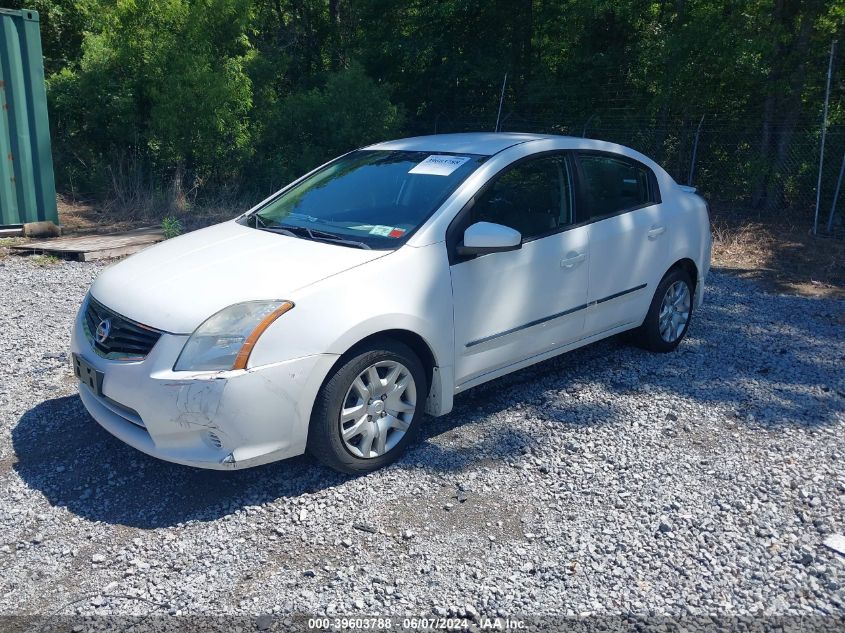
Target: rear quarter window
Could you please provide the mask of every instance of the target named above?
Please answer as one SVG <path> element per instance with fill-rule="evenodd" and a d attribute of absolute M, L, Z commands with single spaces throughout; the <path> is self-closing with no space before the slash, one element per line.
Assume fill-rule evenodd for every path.
<path fill-rule="evenodd" d="M 651 204 L 659 201 L 655 178 L 651 170 L 640 163 L 626 158 L 603 154 L 579 153 L 578 157 L 583 197 L 589 219 L 594 219 L 612 215 Z"/>

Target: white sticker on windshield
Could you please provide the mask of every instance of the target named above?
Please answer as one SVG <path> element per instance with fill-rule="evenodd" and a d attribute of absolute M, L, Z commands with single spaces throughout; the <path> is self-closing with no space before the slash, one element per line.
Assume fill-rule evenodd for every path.
<path fill-rule="evenodd" d="M 431 155 L 411 169 L 407 173 L 429 175 L 448 176 L 465 163 L 471 159 L 469 157 L 465 157 L 445 155 Z"/>

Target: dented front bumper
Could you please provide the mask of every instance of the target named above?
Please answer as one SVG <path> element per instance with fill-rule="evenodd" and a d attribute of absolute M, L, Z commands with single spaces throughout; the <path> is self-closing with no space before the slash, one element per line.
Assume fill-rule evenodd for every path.
<path fill-rule="evenodd" d="M 188 336 L 163 334 L 147 357 L 140 361 L 115 361 L 104 359 L 94 352 L 84 334 L 78 316 L 72 338 L 72 351 L 81 356 L 96 370 L 103 372 L 102 396 L 82 382 L 79 386 L 81 399 L 92 417 L 104 428 L 118 438 L 144 453 L 169 461 L 202 468 L 233 469 L 250 467 L 301 454 L 305 449 L 311 410 L 319 388 L 338 356 L 327 354 L 312 355 L 245 370 L 218 372 L 174 372 L 172 368 Z"/>

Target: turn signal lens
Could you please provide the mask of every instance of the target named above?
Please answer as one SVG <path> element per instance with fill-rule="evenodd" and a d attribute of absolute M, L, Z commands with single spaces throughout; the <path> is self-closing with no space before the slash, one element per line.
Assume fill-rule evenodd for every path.
<path fill-rule="evenodd" d="M 259 337 L 277 318 L 294 307 L 291 301 L 251 301 L 232 305 L 216 313 L 200 325 L 187 341 L 174 367 L 174 371 L 221 371 L 246 368 L 252 350 Z"/>
<path fill-rule="evenodd" d="M 253 348 L 255 344 L 266 329 L 279 317 L 294 307 L 293 302 L 285 301 L 277 308 L 263 319 L 255 328 L 245 340 L 234 362 L 232 369 L 245 369 Z"/>

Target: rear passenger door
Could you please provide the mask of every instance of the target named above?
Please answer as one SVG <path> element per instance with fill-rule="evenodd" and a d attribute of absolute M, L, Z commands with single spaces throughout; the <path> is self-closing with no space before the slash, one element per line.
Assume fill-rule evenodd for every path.
<path fill-rule="evenodd" d="M 589 307 L 586 315 L 585 332 L 589 337 L 624 325 L 638 325 L 644 317 L 654 291 L 654 285 L 663 272 L 656 270 L 664 264 L 660 251 L 665 251 L 666 224 L 657 181 L 651 169 L 639 162 L 621 155 L 607 152 L 577 152 L 580 218 L 589 222 L 590 259 L 588 293 Z"/>

